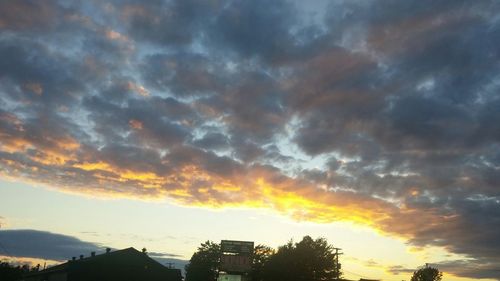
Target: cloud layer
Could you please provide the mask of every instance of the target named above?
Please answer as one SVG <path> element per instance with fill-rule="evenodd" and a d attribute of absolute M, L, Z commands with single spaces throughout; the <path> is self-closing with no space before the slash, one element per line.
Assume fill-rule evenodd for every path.
<path fill-rule="evenodd" d="M 168 198 L 180 204 L 213 207 L 247 206 L 273 209 L 299 220 L 322 222 L 354 221 L 406 239 L 415 246 L 441 246 L 483 266 L 457 272 L 460 276 L 500 278 L 500 243 L 500 136 L 499 59 L 500 23 L 497 15 L 500 7 L 494 0 L 471 3 L 452 1 L 334 1 L 325 6 L 319 2 L 267 1 L 95 1 L 79 4 L 47 0 L 43 1 L 3 1 L 0 6 L 0 173 L 5 177 L 46 184 L 68 192 L 151 199 Z"/>
<path fill-rule="evenodd" d="M 62 261 L 67 260 L 80 255 L 90 256 L 90 252 L 102 251 L 105 249 L 98 244 L 82 241 L 74 237 L 65 235 L 42 231 L 32 230 L 1 230 L 0 237 L 4 248 L 0 251 L 0 255 L 9 256 L 31 258 L 55 260 Z"/>
<path fill-rule="evenodd" d="M 79 258 L 80 254 L 89 257 L 91 253 L 101 254 L 105 252 L 105 246 L 95 243 L 83 241 L 75 237 L 61 234 L 43 231 L 27 229 L 21 230 L 0 230 L 0 240 L 2 243 L 0 250 L 0 256 L 4 256 L 22 258 L 30 258 L 57 261 L 65 261 L 74 257 Z M 148 252 L 148 255 L 162 264 L 171 263 L 177 268 L 183 269 L 187 261 L 178 258 L 178 256 L 173 254 L 156 252 Z"/>

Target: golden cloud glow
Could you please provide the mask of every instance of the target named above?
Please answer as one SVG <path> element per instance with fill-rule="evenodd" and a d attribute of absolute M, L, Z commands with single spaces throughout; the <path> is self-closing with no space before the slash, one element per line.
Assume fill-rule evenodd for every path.
<path fill-rule="evenodd" d="M 108 164 L 104 162 L 97 162 L 91 163 L 85 162 L 87 163 L 75 164 L 72 166 L 86 171 L 99 170 L 111 170 L 111 166 Z"/>
<path fill-rule="evenodd" d="M 68 137 L 55 141 L 57 142 L 57 146 L 61 148 L 66 151 L 74 151 L 80 148 L 80 143 L 73 138 L 69 137 Z"/>
<path fill-rule="evenodd" d="M 88 172 L 86 176 L 86 188 L 74 189 L 70 192 L 99 193 L 114 197 L 141 198 L 155 200 L 169 198 L 181 205 L 208 208 L 260 208 L 271 209 L 299 221 L 310 221 L 320 223 L 328 223 L 338 221 L 353 222 L 357 224 L 366 225 L 387 233 L 394 233 L 411 238 L 415 225 L 419 223 L 411 220 L 407 223 L 400 223 L 396 226 L 391 223 L 395 220 L 402 221 L 406 217 L 417 217 L 415 211 L 404 206 L 398 208 L 391 204 L 378 199 L 362 196 L 352 192 L 334 192 L 319 188 L 307 182 L 287 177 L 263 168 L 254 168 L 243 173 L 230 176 L 223 176 L 209 172 L 196 165 L 185 165 L 172 172 L 161 175 L 150 171 L 142 171 L 131 168 L 123 168 L 106 161 L 96 161 L 76 162 L 73 152 L 81 147 L 76 141 L 69 138 L 58 142 L 60 150 L 47 150 L 30 157 L 39 164 L 64 166 L 70 163 L 72 168 Z M 60 186 L 64 189 L 71 186 L 71 182 L 48 177 L 47 182 L 54 186 Z M 433 213 L 417 214 L 428 223 L 438 221 Z M 3 161 L 3 165 L 14 167 L 19 172 L 30 168 Z M 31 169 L 34 178 L 45 178 L 41 171 Z M 67 171 L 65 176 L 76 177 L 81 174 L 77 171 Z M 29 143 L 19 143 L 18 147 L 30 145 Z"/>
<path fill-rule="evenodd" d="M 368 225 L 373 225 L 378 221 L 387 219 L 386 211 L 388 211 L 389 206 L 383 204 L 367 198 L 365 203 L 354 195 L 356 194 L 344 194 L 342 195 L 310 187 L 304 192 L 299 193 L 278 188 L 266 182 L 263 178 L 257 179 L 257 185 L 263 190 L 263 198 L 270 198 L 269 203 L 276 209 L 298 220 L 305 221 L 312 221 L 322 223 L 326 223 L 336 221 L 348 221 Z M 365 204 L 372 205 L 372 209 L 366 208 Z"/>
<path fill-rule="evenodd" d="M 151 172 L 141 172 L 124 169 L 120 169 L 112 166 L 112 165 L 108 163 L 102 162 L 88 162 L 76 164 L 73 165 L 74 168 L 78 168 L 87 171 L 103 171 L 107 172 L 111 174 L 106 176 L 101 173 L 99 177 L 102 181 L 109 180 L 121 182 L 136 181 L 140 183 L 140 185 L 146 188 L 159 187 L 165 182 L 165 179 Z"/>
<path fill-rule="evenodd" d="M 50 147 L 41 147 L 34 143 L 30 144 L 37 149 L 36 153 L 30 156 L 30 159 L 41 164 L 53 166 L 60 166 L 66 163 L 75 159 L 75 155 L 76 151 L 80 148 L 80 144 L 72 137 L 62 137 L 58 138 L 47 138 L 47 141 L 51 143 Z"/>
<path fill-rule="evenodd" d="M 39 164 L 69 168 L 74 170 L 66 170 L 63 175 L 55 177 L 50 173 L 28 163 L 22 164 L 6 159 L 0 162 L 3 167 L 10 167 L 1 174 L 9 173 L 10 177 L 24 178 L 29 170 L 28 181 L 40 182 L 59 187 L 67 192 L 89 194 L 93 196 L 98 194 L 113 198 L 127 198 L 151 200 L 162 200 L 168 198 L 180 205 L 215 209 L 226 208 L 247 208 L 270 209 L 299 221 L 326 223 L 341 221 L 368 226 L 380 232 L 394 234 L 407 238 L 413 238 L 415 227 L 431 226 L 444 219 L 431 212 L 418 212 L 403 205 L 399 207 L 379 199 L 360 195 L 353 192 L 335 192 L 316 187 L 309 182 L 284 176 L 276 171 L 261 167 L 253 167 L 228 175 L 216 174 L 194 164 L 179 166 L 167 173 L 161 174 L 144 168 L 122 167 L 105 160 L 91 161 L 79 161 L 76 153 L 82 147 L 73 139 L 68 137 L 50 141 L 58 145 L 30 155 L 30 159 Z M 27 141 L 9 147 L 17 147 L 18 151 L 29 146 L 38 147 Z M 138 128 L 143 124 L 132 119 L 129 124 Z M 77 183 L 68 179 L 85 177 Z"/>
<path fill-rule="evenodd" d="M 1 131 L 0 133 L 0 137 L 2 140 L 0 143 L 0 148 L 1 150 L 9 153 L 22 152 L 31 147 L 32 147 L 30 142 L 24 139 L 18 138 L 10 138 L 7 136 L 1 134 Z"/>
<path fill-rule="evenodd" d="M 0 261 L 15 265 L 17 264 L 22 265 L 27 265 L 31 267 L 34 267 L 38 265 L 41 265 L 41 269 L 43 269 L 43 264 L 47 267 L 56 265 L 61 263 L 61 261 L 35 258 L 25 257 L 15 257 L 15 258 L 8 256 L 4 256 L 0 255 Z"/>
<path fill-rule="evenodd" d="M 30 159 L 40 164 L 51 166 L 60 166 L 73 159 L 71 158 L 73 157 L 66 155 L 67 154 L 51 151 L 48 151 L 44 152 L 39 152 L 34 155 L 30 157 Z"/>
<path fill-rule="evenodd" d="M 46 136 L 42 138 L 30 137 L 26 137 L 23 122 L 16 116 L 11 114 L 5 115 L 0 116 L 0 121 L 3 121 L 12 126 L 13 131 L 4 130 L 0 129 L 0 147 L 1 151 L 9 153 L 24 153 L 31 149 L 30 153 L 24 154 L 31 160 L 44 165 L 62 165 L 69 161 L 74 159 L 76 151 L 80 148 L 80 143 L 70 136 Z"/>

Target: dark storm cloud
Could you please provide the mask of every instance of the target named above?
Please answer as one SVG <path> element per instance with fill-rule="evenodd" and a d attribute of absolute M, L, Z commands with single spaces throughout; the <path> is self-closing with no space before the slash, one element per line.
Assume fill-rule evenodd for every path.
<path fill-rule="evenodd" d="M 196 95 L 211 94 L 223 88 L 224 83 L 230 82 L 224 76 L 224 72 L 226 72 L 220 63 L 213 59 L 197 54 L 181 54 L 172 55 L 158 54 L 148 56 L 144 61 L 142 75 L 149 85 L 161 91 L 169 91 L 174 95 L 182 96 L 185 95 Z"/>
<path fill-rule="evenodd" d="M 498 251 L 494 238 L 500 231 L 498 224 L 499 190 L 495 185 L 497 164 L 492 165 L 483 160 L 497 147 L 496 131 L 490 126 L 495 117 L 484 119 L 482 115 L 493 113 L 491 105 L 497 102 L 493 89 L 497 90 L 498 52 L 494 47 L 498 24 L 494 24 L 488 19 L 489 11 L 480 9 L 496 7 L 493 3 L 464 8 L 449 1 L 445 6 L 412 4 L 381 5 L 377 2 L 374 6 L 365 4 L 349 9 L 354 15 L 331 20 L 342 26 L 359 25 L 367 35 L 366 44 L 372 45 L 376 54 L 362 57 L 357 64 L 350 53 L 329 62 L 312 61 L 304 65 L 307 75 L 315 79 L 302 79 L 297 82 L 292 104 L 304 111 L 304 118 L 296 136 L 297 143 L 307 152 L 313 155 L 328 152 L 361 159 L 346 163 L 337 163 L 329 173 L 307 173 L 303 175 L 318 182 L 387 198 L 404 198 L 405 206 L 411 209 L 435 213 L 448 218 L 439 225 L 423 225 L 421 230 L 408 225 L 388 227 L 400 233 L 410 231 L 411 243 L 423 246 L 431 244 L 445 247 L 453 252 L 484 258 L 491 262 L 499 259 L 491 253 Z M 440 25 L 431 25 L 424 18 L 440 19 Z M 356 17 L 364 8 L 371 15 Z M 498 272 L 491 270 L 488 277 L 498 277 Z M 363 79 L 356 83 L 348 84 L 352 79 Z M 485 278 L 478 269 L 475 276 Z M 372 65 L 378 61 L 386 65 Z M 411 8 L 413 13 L 403 13 Z M 388 31 L 381 34 L 382 27 Z M 479 197 L 474 200 L 467 197 Z"/>
<path fill-rule="evenodd" d="M 441 263 L 449 272 L 462 276 L 500 278 L 494 265 L 499 263 L 500 210 L 500 112 L 499 83 L 500 6 L 495 1 L 335 1 L 322 8 L 317 2 L 317 12 L 308 15 L 292 1 L 171 1 L 116 1 L 81 5 L 55 1 L 4 1 L 0 5 L 0 174 L 77 192 L 137 198 L 171 198 L 183 204 L 212 207 L 247 205 L 274 209 L 295 219 L 322 222 L 349 220 L 367 224 L 389 234 L 403 237 L 412 245 L 423 247 L 430 245 L 442 247 L 479 266 L 460 267 L 462 260 Z M 304 206 L 292 205 L 282 198 L 300 199 Z"/>
<path fill-rule="evenodd" d="M 193 143 L 194 145 L 202 148 L 211 149 L 221 149 L 228 148 L 229 146 L 229 142 L 228 137 L 223 134 L 219 133 L 215 133 L 211 132 L 213 133 L 208 133 L 203 136 L 202 138 L 194 140 Z"/>
<path fill-rule="evenodd" d="M 236 51 L 244 56 L 252 56 L 256 55 L 261 56 L 267 59 L 275 59 L 286 54 L 292 48 L 294 43 L 291 34 L 291 29 L 296 22 L 296 17 L 294 7 L 287 2 L 282 0 L 272 2 L 259 0 L 251 2 L 236 0 L 238 1 L 230 1 L 222 10 L 216 20 L 214 30 L 216 43 L 225 48 Z"/>
<path fill-rule="evenodd" d="M 62 105 L 68 106 L 73 104 L 75 97 L 84 87 L 79 80 L 75 78 L 77 70 L 75 64 L 56 53 L 50 52 L 45 45 L 23 39 L 4 39 L 0 38 L 0 78 L 3 82 L 2 88 L 7 88 L 5 94 L 14 100 L 38 104 L 49 104 L 53 106 Z"/>
<path fill-rule="evenodd" d="M 1 254 L 17 257 L 25 257 L 55 260 L 64 260 L 71 259 L 71 257 L 83 254 L 87 257 L 93 251 L 104 250 L 103 246 L 94 243 L 82 241 L 77 238 L 70 236 L 48 232 L 35 230 L 2 230 L 0 233 L 0 238 L 5 249 L 8 250 L 8 254 L 2 251 Z"/>
<path fill-rule="evenodd" d="M 168 101 L 159 100 L 157 104 L 143 101 L 132 98 L 128 99 L 126 104 L 118 105 L 110 102 L 99 96 L 94 96 L 84 101 L 84 105 L 91 113 L 88 118 L 97 126 L 96 130 L 101 134 L 104 139 L 113 139 L 117 142 L 130 142 L 159 147 L 166 147 L 176 144 L 181 143 L 189 133 L 184 126 L 174 123 L 163 117 L 160 110 L 155 109 L 156 105 L 163 105 L 168 106 Z"/>
<path fill-rule="evenodd" d="M 145 39 L 151 42 L 163 45 L 183 45 L 191 43 L 211 20 L 213 13 L 217 11 L 223 5 L 224 1 L 199 1 L 195 0 L 181 1 L 165 1 L 155 0 L 148 2 L 145 6 L 142 1 L 127 1 L 124 3 L 119 3 L 118 8 L 122 18 L 128 25 L 130 34 L 138 40 Z"/>
<path fill-rule="evenodd" d="M 500 272 L 500 268 L 498 265 L 498 261 L 491 261 L 484 259 L 486 260 L 462 260 L 444 261 L 435 264 L 439 269 L 444 271 L 449 272 L 457 276 L 460 276 L 478 279 L 484 278 L 488 278 L 497 279 Z"/>
<path fill-rule="evenodd" d="M 236 85 L 235 89 L 220 97 L 220 102 L 227 107 L 222 110 L 228 115 L 223 120 L 228 123 L 230 129 L 233 135 L 246 137 L 258 141 L 268 140 L 285 124 L 285 111 L 282 105 L 282 93 L 272 78 L 262 73 L 249 73 L 243 80 Z"/>
<path fill-rule="evenodd" d="M 486 260 L 467 260 L 455 260 L 431 263 L 429 266 L 436 267 L 441 271 L 447 272 L 452 274 L 456 276 L 466 277 L 476 279 L 489 278 L 496 279 L 500 270 L 497 263 L 492 263 Z M 401 274 L 408 275 L 412 274 L 417 270 L 413 268 L 409 268 L 399 265 L 391 266 L 387 268 L 388 272 L 397 275 Z"/>
<path fill-rule="evenodd" d="M 441 226 L 428 226 L 422 229 L 418 230 L 417 235 L 411 241 L 416 245 L 425 245 L 432 241 L 436 245 L 443 246 L 456 253 L 470 253 L 472 256 L 486 258 L 491 261 L 498 260 L 497 254 L 498 248 L 495 243 L 500 228 L 498 225 L 500 214 L 498 206 L 499 204 L 497 199 L 489 198 L 482 196 L 470 196 L 465 199 L 454 198 L 456 193 L 446 199 L 442 196 L 436 199 L 440 204 L 428 199 L 424 199 L 420 202 L 408 202 L 409 205 L 422 205 L 416 209 L 425 209 L 438 208 L 439 205 L 446 207 L 449 211 L 444 210 L 440 210 L 441 214 L 451 216 Z M 478 230 L 478 232 L 469 231 L 472 229 Z M 449 241 L 453 241 L 453 244 L 449 245 Z"/>

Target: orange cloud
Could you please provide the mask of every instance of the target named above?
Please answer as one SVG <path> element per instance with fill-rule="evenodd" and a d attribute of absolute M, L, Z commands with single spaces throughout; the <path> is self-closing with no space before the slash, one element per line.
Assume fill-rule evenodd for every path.
<path fill-rule="evenodd" d="M 64 164 L 75 159 L 76 155 L 75 156 L 76 151 L 80 148 L 80 143 L 73 138 L 68 136 L 65 137 L 55 138 L 48 137 L 46 141 L 48 141 L 51 145 L 47 147 L 41 146 L 31 141 L 31 146 L 36 149 L 36 153 L 30 155 L 30 159 L 39 163 L 46 165 L 54 165 L 59 166 Z"/>
<path fill-rule="evenodd" d="M 45 184 L 62 189 L 67 192 L 112 197 L 121 197 L 151 200 L 161 200 L 167 198 L 181 205 L 209 208 L 260 208 L 271 209 L 296 220 L 323 223 L 338 221 L 346 221 L 369 226 L 383 232 L 405 237 L 409 239 L 413 238 L 417 229 L 424 230 L 442 223 L 450 225 L 457 219 L 453 217 L 444 218 L 431 211 L 414 210 L 404 205 L 398 206 L 390 202 L 353 192 L 333 191 L 318 187 L 308 181 L 283 175 L 279 170 L 261 166 L 241 166 L 236 162 L 230 162 L 234 169 L 229 173 L 218 173 L 208 169 L 205 163 L 207 155 L 191 151 L 180 151 L 181 157 L 191 160 L 176 164 L 169 162 L 168 157 L 158 167 L 141 166 L 145 163 L 122 163 L 130 166 L 121 166 L 115 162 L 102 158 L 99 152 L 83 146 L 70 135 L 46 136 L 37 139 L 29 138 L 22 133 L 23 122 L 14 115 L 1 115 L 1 120 L 9 124 L 14 131 L 0 130 L 1 142 L 0 147 L 3 152 L 14 154 L 21 154 L 31 161 L 18 161 L 6 158 L 0 160 L 0 174 L 13 178 Z M 128 126 L 140 131 L 143 127 L 142 121 L 131 119 Z M 56 173 L 47 167 L 59 169 L 60 173 Z"/>
<path fill-rule="evenodd" d="M 23 153 L 29 150 L 33 151 L 25 156 L 39 163 L 47 165 L 61 165 L 72 159 L 74 157 L 74 153 L 80 148 L 80 143 L 70 136 L 65 135 L 61 136 L 53 136 L 49 135 L 39 138 L 27 135 L 22 120 L 12 114 L 2 114 L 0 117 L 0 121 L 8 125 L 5 127 L 0 128 L 0 150 L 9 153 Z"/>
<path fill-rule="evenodd" d="M 0 255 L 0 260 L 1 262 L 5 262 L 14 265 L 27 265 L 30 267 L 36 267 L 34 266 L 40 265 L 42 270 L 44 265 L 47 267 L 53 266 L 58 264 L 62 262 L 60 261 L 43 259 L 39 258 L 21 257 L 15 257 L 15 258 L 8 256 L 4 256 Z"/>
<path fill-rule="evenodd" d="M 210 208 L 260 208 L 271 209 L 299 221 L 310 221 L 320 223 L 340 221 L 352 222 L 372 227 L 382 232 L 399 235 L 411 239 L 415 232 L 416 227 L 425 228 L 444 221 L 453 222 L 453 217 L 445 219 L 431 212 L 416 211 L 403 205 L 399 207 L 383 200 L 357 194 L 353 192 L 331 191 L 319 188 L 306 181 L 285 176 L 276 171 L 256 166 L 231 175 L 222 175 L 207 171 L 200 166 L 191 164 L 176 167 L 174 171 L 163 174 L 131 168 L 122 168 L 104 160 L 80 162 L 72 158 L 71 151 L 79 148 L 79 144 L 68 139 L 60 142 L 61 151 L 48 150 L 31 157 L 38 164 L 70 167 L 74 170 L 67 171 L 63 177 L 54 177 L 43 170 L 31 169 L 29 165 L 6 160 L 0 161 L 0 165 L 11 168 L 6 170 L 14 178 L 26 178 L 26 170 L 31 175 L 26 179 L 57 186 L 66 191 L 93 195 L 98 194 L 110 197 L 120 197 L 159 200 L 169 198 L 180 205 Z M 70 179 L 85 177 L 79 182 Z"/>
<path fill-rule="evenodd" d="M 130 81 L 128 81 L 127 84 L 127 88 L 130 90 L 135 92 L 140 95 L 145 97 L 149 96 L 149 91 L 141 85 L 139 85 Z"/>
<path fill-rule="evenodd" d="M 117 168 L 108 163 L 100 161 L 101 162 L 91 162 L 79 163 L 72 165 L 75 169 L 76 168 L 87 171 L 92 171 L 96 173 L 95 176 L 99 178 L 100 182 L 104 183 L 107 181 L 120 182 L 124 183 L 125 182 L 134 181 L 144 188 L 159 188 L 164 182 L 165 184 L 165 179 L 151 172 L 142 172 L 124 169 Z"/>
<path fill-rule="evenodd" d="M 21 151 L 25 151 L 27 148 L 31 147 L 31 143 L 28 141 L 24 139 L 20 138 L 12 138 L 8 136 L 6 136 L 1 133 L 0 134 L 0 138 L 3 140 L 0 142 L 0 146 L 1 150 L 10 153 L 12 153 Z"/>
<path fill-rule="evenodd" d="M 106 39 L 113 40 L 126 41 L 124 42 L 128 41 L 128 38 L 124 35 L 116 31 L 111 29 L 107 29 L 105 32 Z"/>
<path fill-rule="evenodd" d="M 133 119 L 129 121 L 129 126 L 134 129 L 139 130 L 143 129 L 143 123 L 140 121 Z"/>

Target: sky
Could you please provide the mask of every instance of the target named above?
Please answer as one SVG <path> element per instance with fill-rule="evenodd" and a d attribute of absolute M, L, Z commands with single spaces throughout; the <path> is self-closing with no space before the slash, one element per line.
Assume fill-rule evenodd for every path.
<path fill-rule="evenodd" d="M 0 259 L 56 263 L 96 250 L 146 247 L 150 255 L 162 262 L 174 261 L 181 268 L 202 241 L 227 239 L 246 240 L 275 247 L 307 235 L 324 238 L 344 251 L 341 260 L 345 277 L 408 280 L 412 272 L 427 262 L 445 272 L 445 280 L 500 280 L 500 48 L 500 3 L 496 1 L 364 0 L 300 1 L 286 0 L 55 1 L 0 1 Z"/>

